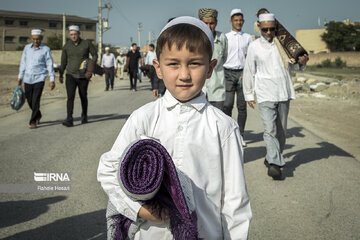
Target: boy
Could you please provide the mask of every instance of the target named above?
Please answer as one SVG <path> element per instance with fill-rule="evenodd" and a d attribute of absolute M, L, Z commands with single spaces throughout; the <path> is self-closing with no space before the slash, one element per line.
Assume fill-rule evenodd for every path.
<path fill-rule="evenodd" d="M 117 177 L 119 159 L 130 143 L 145 136 L 157 139 L 167 150 L 171 156 L 177 169 L 191 180 L 193 193 L 190 197 L 195 205 L 199 238 L 208 239 L 246 239 L 251 218 L 251 211 L 243 171 L 243 154 L 238 126 L 235 121 L 207 102 L 205 96 L 201 91 L 206 79 L 211 77 L 212 71 L 216 64 L 216 60 L 211 60 L 213 48 L 213 37 L 210 29 L 201 20 L 191 17 L 179 17 L 169 22 L 162 31 L 157 41 L 157 60 L 153 62 L 158 76 L 163 79 L 167 90 L 162 98 L 147 104 L 132 113 L 122 129 L 110 152 L 101 155 L 98 171 L 98 179 L 101 183 L 111 202 L 119 212 L 135 222 L 139 219 L 146 220 L 135 235 L 135 239 L 169 239 L 173 238 L 166 222 L 152 213 L 149 206 L 130 200 L 121 189 Z"/>

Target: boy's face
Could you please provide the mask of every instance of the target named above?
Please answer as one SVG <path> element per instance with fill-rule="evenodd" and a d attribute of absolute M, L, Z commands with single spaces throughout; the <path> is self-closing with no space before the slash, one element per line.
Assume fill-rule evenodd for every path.
<path fill-rule="evenodd" d="M 163 79 L 167 89 L 175 98 L 181 102 L 186 102 L 200 95 L 202 89 L 206 79 L 211 77 L 212 71 L 218 61 L 215 59 L 210 62 L 208 54 L 196 52 L 191 52 L 186 48 L 185 43 L 181 50 L 178 50 L 174 43 L 169 51 L 167 45 L 164 46 L 160 55 L 160 61 L 154 60 L 154 66 L 159 77 Z"/>

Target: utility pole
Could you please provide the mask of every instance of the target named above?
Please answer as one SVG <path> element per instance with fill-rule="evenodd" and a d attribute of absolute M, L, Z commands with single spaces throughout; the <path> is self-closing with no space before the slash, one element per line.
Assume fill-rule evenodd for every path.
<path fill-rule="evenodd" d="M 140 21 L 138 24 L 138 42 L 140 49 L 141 47 L 141 36 L 140 35 L 142 24 Z"/>
<path fill-rule="evenodd" d="M 66 42 L 66 16 L 64 12 L 63 15 L 63 31 L 62 36 L 63 34 L 62 39 L 62 40 L 63 46 L 64 46 Z"/>
<path fill-rule="evenodd" d="M 102 5 L 101 0 L 99 0 L 99 9 L 98 15 L 99 13 L 98 20 L 98 63 L 102 62 L 101 61 L 102 53 L 102 31 L 103 33 L 102 26 Z"/>

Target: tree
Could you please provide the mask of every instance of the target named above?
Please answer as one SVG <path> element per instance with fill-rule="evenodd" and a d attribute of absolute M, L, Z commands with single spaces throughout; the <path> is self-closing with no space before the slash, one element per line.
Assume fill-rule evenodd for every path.
<path fill-rule="evenodd" d="M 344 24 L 343 22 L 338 22 L 332 21 L 327 24 L 326 23 L 327 31 L 321 35 L 322 40 L 325 42 L 331 51 L 360 51 L 360 26 L 348 24 Z"/>
<path fill-rule="evenodd" d="M 62 35 L 58 36 L 59 35 L 52 35 L 47 38 L 47 42 L 46 45 L 52 50 L 61 50 L 63 45 L 62 42 Z"/>

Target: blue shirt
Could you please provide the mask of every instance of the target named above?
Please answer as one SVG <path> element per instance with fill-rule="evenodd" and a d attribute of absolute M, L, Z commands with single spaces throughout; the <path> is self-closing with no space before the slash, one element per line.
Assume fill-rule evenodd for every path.
<path fill-rule="evenodd" d="M 50 48 L 43 44 L 40 44 L 39 48 L 35 49 L 32 44 L 27 44 L 24 48 L 20 64 L 19 73 L 18 78 L 23 79 L 24 83 L 32 84 L 45 81 L 48 73 L 49 73 L 51 83 L 55 81 L 55 75 L 53 67 L 53 61 L 51 53 Z"/>

